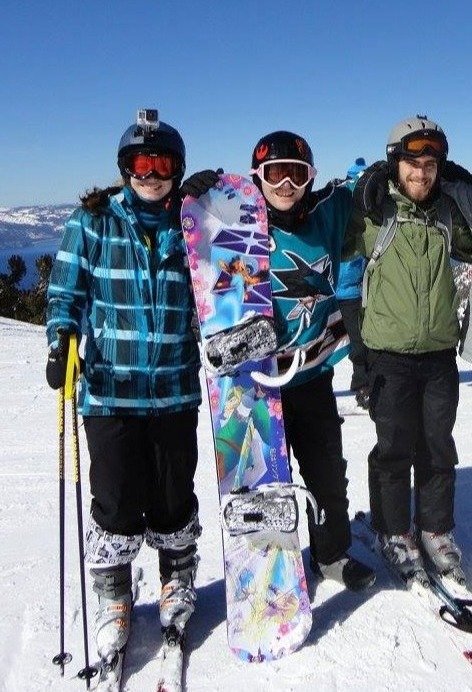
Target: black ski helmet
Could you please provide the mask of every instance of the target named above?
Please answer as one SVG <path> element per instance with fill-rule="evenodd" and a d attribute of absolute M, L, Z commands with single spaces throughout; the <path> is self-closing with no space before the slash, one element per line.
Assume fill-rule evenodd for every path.
<path fill-rule="evenodd" d="M 283 159 L 289 159 L 302 161 L 314 166 L 313 154 L 306 140 L 302 137 L 294 133 L 286 131 L 277 131 L 262 137 L 257 143 L 253 151 L 252 158 L 252 169 L 257 169 L 259 165 L 267 161 Z"/>
<path fill-rule="evenodd" d="M 126 157 L 131 153 L 171 153 L 177 156 L 180 161 L 181 169 L 178 177 L 179 181 L 184 177 L 186 166 L 185 162 L 186 152 L 184 143 L 180 134 L 176 129 L 164 122 L 158 120 L 157 111 L 149 109 L 140 109 L 138 113 L 137 124 L 131 125 L 124 132 L 119 142 L 117 163 L 123 177 L 126 177 L 125 166 Z M 142 113 L 155 114 L 155 119 L 148 124 L 141 122 L 140 117 Z"/>
<path fill-rule="evenodd" d="M 312 151 L 306 140 L 300 135 L 287 131 L 275 131 L 260 138 L 254 148 L 252 156 L 252 170 L 256 170 L 262 163 L 284 159 L 289 159 L 304 162 L 314 167 L 314 160 Z M 295 233 L 297 227 L 307 216 L 310 205 L 310 196 L 314 181 L 313 178 L 305 188 L 302 198 L 289 211 L 281 211 L 276 209 L 266 200 L 269 218 L 271 222 Z M 252 174 L 253 183 L 262 190 L 261 180 L 257 174 Z"/>

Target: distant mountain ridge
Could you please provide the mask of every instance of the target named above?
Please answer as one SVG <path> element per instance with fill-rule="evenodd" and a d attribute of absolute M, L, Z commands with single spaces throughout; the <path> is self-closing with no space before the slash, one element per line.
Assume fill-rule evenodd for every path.
<path fill-rule="evenodd" d="M 37 206 L 29 206 L 10 208 L 0 208 L 0 250 L 10 249 L 17 250 L 44 242 L 58 240 L 67 219 L 77 205 L 69 204 Z"/>

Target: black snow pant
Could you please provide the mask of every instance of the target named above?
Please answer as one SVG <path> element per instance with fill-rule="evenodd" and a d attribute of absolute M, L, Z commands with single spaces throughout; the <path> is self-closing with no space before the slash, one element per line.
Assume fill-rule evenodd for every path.
<path fill-rule="evenodd" d="M 369 456 L 369 486 L 372 523 L 376 530 L 386 535 L 402 535 L 411 529 L 411 468 L 414 470 L 415 501 L 414 522 L 419 529 L 439 533 L 450 531 L 454 525 L 455 466 L 458 461 L 452 433 L 455 422 L 459 392 L 459 380 L 454 349 L 412 355 L 370 350 L 368 355 L 370 383 L 370 415 L 376 426 L 377 442 Z"/>
<path fill-rule="evenodd" d="M 353 368 L 350 390 L 355 391 L 363 387 L 368 387 L 369 381 L 367 367 L 367 349 L 362 339 L 360 329 L 359 316 L 362 300 L 361 298 L 346 300 L 339 300 L 338 303 L 343 319 L 344 324 L 350 340 L 351 349 L 349 355 Z"/>
<path fill-rule="evenodd" d="M 316 526 L 310 507 L 308 511 L 311 554 L 315 560 L 323 564 L 328 564 L 341 557 L 351 544 L 351 537 L 347 495 L 346 464 L 342 452 L 341 421 L 339 417 L 332 385 L 333 371 L 331 370 L 302 385 L 282 389 L 282 402 L 286 435 L 287 449 L 292 451 L 299 464 L 300 473 L 308 490 L 312 493 L 316 500 L 319 512 L 324 514 L 325 520 L 321 526 Z"/>
<path fill-rule="evenodd" d="M 90 457 L 90 480 L 92 499 L 91 514 L 101 528 L 112 533 L 129 536 L 143 534 L 147 528 L 157 532 L 170 533 L 185 527 L 198 505 L 193 481 L 197 463 L 197 431 L 198 409 L 150 417 L 131 416 L 117 417 L 84 417 L 84 424 Z"/>

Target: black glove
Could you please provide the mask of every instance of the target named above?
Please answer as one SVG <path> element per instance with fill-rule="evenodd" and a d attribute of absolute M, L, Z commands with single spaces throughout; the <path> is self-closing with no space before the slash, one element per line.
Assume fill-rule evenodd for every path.
<path fill-rule="evenodd" d="M 180 188 L 180 195 L 182 199 L 187 195 L 197 198 L 206 193 L 211 188 L 215 186 L 219 179 L 219 175 L 224 173 L 223 168 L 219 168 L 215 171 L 211 170 L 210 169 L 198 172 L 190 176 L 188 179 L 184 180 Z"/>
<path fill-rule="evenodd" d="M 366 169 L 359 178 L 354 188 L 353 195 L 353 201 L 355 208 L 364 216 L 368 216 L 375 224 L 381 224 L 383 219 L 383 201 L 388 191 L 388 174 L 389 170 L 387 161 L 377 161 Z"/>
<path fill-rule="evenodd" d="M 65 386 L 67 364 L 69 352 L 69 347 L 70 333 L 64 331 L 58 330 L 58 341 L 51 345 L 48 355 L 48 359 L 46 367 L 46 379 L 49 386 L 55 390 Z M 80 357 L 80 373 L 83 369 L 83 361 Z"/>
<path fill-rule="evenodd" d="M 472 184 L 472 174 L 466 169 L 450 160 L 446 160 L 443 165 L 441 169 L 441 177 L 445 180 L 452 182 L 462 181 L 469 184 Z"/>

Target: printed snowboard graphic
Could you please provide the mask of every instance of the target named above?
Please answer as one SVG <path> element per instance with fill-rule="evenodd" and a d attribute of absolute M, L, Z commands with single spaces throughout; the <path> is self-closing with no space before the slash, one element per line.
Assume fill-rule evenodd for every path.
<path fill-rule="evenodd" d="M 214 334 L 232 327 L 245 318 L 257 315 L 272 316 L 269 263 L 267 216 L 264 199 L 256 186 L 239 175 L 222 175 L 217 186 L 199 198 L 186 197 L 182 210 L 182 223 L 187 249 L 203 345 Z M 299 648 L 311 630 L 312 617 L 297 531 L 262 530 L 235 536 L 224 529 L 223 534 L 226 584 L 228 641 L 232 650 L 244 660 L 255 661 L 276 659 Z M 290 483 L 290 478 L 279 389 L 256 384 L 249 373 L 255 370 L 270 375 L 277 375 L 276 357 L 266 357 L 262 360 L 245 362 L 229 375 L 220 375 L 205 369 L 213 430 L 220 503 L 224 504 L 230 493 L 242 488 L 254 489 L 266 483 Z"/>

